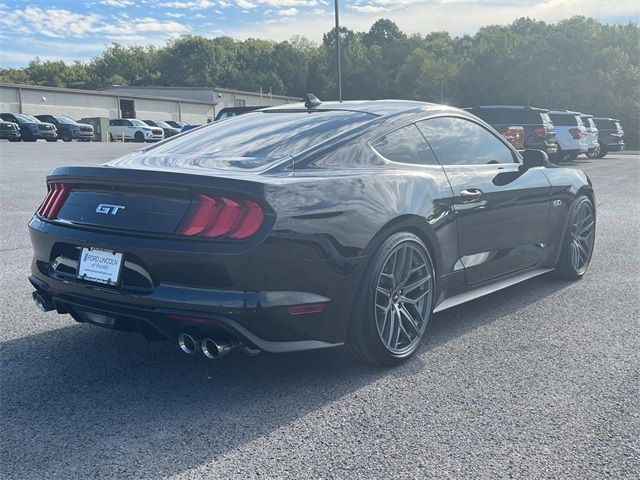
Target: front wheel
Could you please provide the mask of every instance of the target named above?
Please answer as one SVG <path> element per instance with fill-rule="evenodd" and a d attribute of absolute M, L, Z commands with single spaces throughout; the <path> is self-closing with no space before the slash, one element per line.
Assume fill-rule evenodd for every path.
<path fill-rule="evenodd" d="M 560 257 L 555 272 L 558 277 L 570 280 L 580 280 L 586 272 L 592 257 L 595 240 L 595 209 L 593 204 L 589 198 L 583 195 L 575 200 L 569 215 L 569 222 L 562 249 Z"/>
<path fill-rule="evenodd" d="M 347 352 L 357 361 L 374 365 L 396 365 L 410 357 L 418 348 L 424 336 L 428 322 L 432 314 L 435 285 L 435 273 L 432 259 L 425 245 L 416 235 L 406 232 L 398 232 L 386 239 L 373 257 L 365 275 L 355 303 L 346 345 Z"/>
<path fill-rule="evenodd" d="M 138 143 L 142 143 L 145 141 L 144 134 L 141 132 L 136 132 L 134 136 L 134 141 Z"/>

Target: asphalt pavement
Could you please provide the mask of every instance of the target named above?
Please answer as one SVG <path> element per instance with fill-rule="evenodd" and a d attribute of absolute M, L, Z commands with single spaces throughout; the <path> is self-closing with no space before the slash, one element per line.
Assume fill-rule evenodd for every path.
<path fill-rule="evenodd" d="M 475 478 L 640 478 L 640 253 L 640 156 L 614 154 L 598 160 L 580 159 L 568 165 L 586 170 L 593 181 L 597 197 L 598 227 L 594 259 L 584 280 L 570 283 L 543 276 L 436 315 L 428 328 L 428 340 L 412 360 L 395 369 L 376 369 L 352 364 L 338 351 L 247 357 L 236 353 L 218 362 L 182 354 L 173 342 L 149 343 L 141 336 L 74 322 L 70 317 L 36 311 L 27 279 L 31 250 L 26 223 L 45 195 L 45 174 L 55 165 L 94 165 L 139 147 L 134 144 L 1 143 L 0 148 L 1 221 L 0 400 L 0 477 L 9 479 L 186 478 Z"/>

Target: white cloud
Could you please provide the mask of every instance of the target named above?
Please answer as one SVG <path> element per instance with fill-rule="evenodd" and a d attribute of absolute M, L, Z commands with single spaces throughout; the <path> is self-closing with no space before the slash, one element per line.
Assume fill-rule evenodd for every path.
<path fill-rule="evenodd" d="M 257 5 L 247 0 L 237 0 L 236 3 L 237 6 L 242 9 L 248 10 L 252 9 L 257 8 Z"/>
<path fill-rule="evenodd" d="M 26 34 L 31 33 L 35 33 L 49 37 L 58 38 L 69 37 L 82 37 L 93 31 L 99 24 L 102 18 L 97 15 L 74 13 L 67 10 L 54 8 L 45 10 L 37 7 L 33 7 L 29 6 L 22 10 L 13 10 L 6 13 L 0 18 L 0 24 L 15 32 Z"/>
<path fill-rule="evenodd" d="M 190 10 L 206 9 L 215 6 L 215 2 L 211 0 L 193 0 L 189 1 L 176 1 L 164 2 L 159 4 L 160 7 L 179 9 L 192 9 Z"/>
<path fill-rule="evenodd" d="M 298 10 L 296 8 L 292 7 L 290 8 L 277 11 L 278 15 L 287 17 L 291 17 L 296 15 L 298 14 Z"/>
<path fill-rule="evenodd" d="M 362 6 L 356 5 L 349 7 L 359 12 L 366 13 L 379 13 L 387 11 L 389 11 L 389 8 L 387 7 L 371 5 L 366 5 Z"/>
<path fill-rule="evenodd" d="M 165 15 L 172 18 L 180 18 L 185 16 L 186 15 L 182 13 L 172 12 L 166 12 Z"/>
<path fill-rule="evenodd" d="M 134 2 L 131 0 L 101 0 L 99 3 L 106 6 L 118 8 L 123 8 L 134 5 Z"/>
<path fill-rule="evenodd" d="M 23 10 L 15 10 L 7 13 L 0 18 L 0 24 L 11 31 L 27 35 L 31 34 L 44 36 L 52 38 L 76 38 L 105 36 L 109 39 L 118 40 L 128 37 L 144 40 L 146 34 L 160 34 L 167 38 L 190 32 L 189 28 L 175 21 L 165 21 L 152 18 L 142 18 L 128 19 L 121 16 L 116 20 L 108 19 L 96 14 L 85 14 L 75 13 L 62 9 L 44 9 L 36 7 L 27 7 Z"/>

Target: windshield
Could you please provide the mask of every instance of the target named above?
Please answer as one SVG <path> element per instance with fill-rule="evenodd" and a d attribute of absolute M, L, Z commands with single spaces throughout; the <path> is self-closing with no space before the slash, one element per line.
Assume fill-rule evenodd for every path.
<path fill-rule="evenodd" d="M 148 127 L 149 125 L 138 119 L 129 119 L 129 120 L 131 123 L 131 125 L 136 126 Z"/>
<path fill-rule="evenodd" d="M 233 117 L 219 123 L 213 123 L 167 142 L 150 147 L 147 151 L 156 155 L 197 155 L 232 158 L 266 158 L 275 159 L 295 154 L 320 143 L 374 118 L 373 114 L 345 111 L 321 111 L 291 110 L 289 111 L 260 111 Z"/>
<path fill-rule="evenodd" d="M 76 121 L 67 116 L 61 115 L 53 117 L 60 123 L 63 124 L 69 124 L 76 125 L 77 123 Z"/>
<path fill-rule="evenodd" d="M 20 121 L 25 122 L 38 123 L 42 123 L 38 119 L 30 115 L 22 114 L 14 114 L 14 116 Z"/>
<path fill-rule="evenodd" d="M 155 121 L 156 125 L 160 127 L 167 128 L 175 128 L 163 121 Z"/>

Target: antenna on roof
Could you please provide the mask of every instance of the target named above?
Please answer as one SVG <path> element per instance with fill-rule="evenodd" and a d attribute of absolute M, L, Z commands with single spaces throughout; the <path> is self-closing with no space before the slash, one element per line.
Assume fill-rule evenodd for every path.
<path fill-rule="evenodd" d="M 307 93 L 303 98 L 305 107 L 308 109 L 312 109 L 317 107 L 321 105 L 322 103 L 315 95 L 311 93 Z"/>

